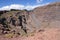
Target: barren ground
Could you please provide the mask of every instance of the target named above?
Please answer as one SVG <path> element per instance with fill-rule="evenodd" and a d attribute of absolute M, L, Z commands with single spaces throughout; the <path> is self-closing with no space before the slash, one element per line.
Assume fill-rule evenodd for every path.
<path fill-rule="evenodd" d="M 60 40 L 60 28 L 48 28 L 44 29 L 44 31 L 39 31 L 35 33 L 34 34 L 27 37 L 23 37 L 11 38 L 4 38 L 0 37 L 0 40 Z"/>

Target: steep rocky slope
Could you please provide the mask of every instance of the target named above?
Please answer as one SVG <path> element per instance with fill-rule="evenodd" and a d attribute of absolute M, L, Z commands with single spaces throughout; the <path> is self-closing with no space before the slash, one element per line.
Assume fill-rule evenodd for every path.
<path fill-rule="evenodd" d="M 0 16 L 0 34 L 10 34 L 11 33 L 20 35 L 21 33 L 21 35 L 25 33 L 27 33 L 27 29 L 26 28 L 27 22 L 29 15 L 27 11 L 23 10 L 24 11 L 11 11 L 4 13 Z"/>
<path fill-rule="evenodd" d="M 36 16 L 36 19 L 39 20 L 41 27 L 60 27 L 59 23 L 60 25 L 60 3 L 52 3 L 54 4 L 50 4 L 46 6 L 35 8 L 32 13 L 33 15 L 33 12 Z"/>
<path fill-rule="evenodd" d="M 13 37 L 10 35 L 21 35 L 22 36 L 30 33 L 35 32 L 41 29 L 45 28 L 60 28 L 60 3 L 52 3 L 54 4 L 45 5 L 47 6 L 38 7 L 31 11 L 23 10 L 13 10 L 6 12 L 8 11 L 3 12 L 5 11 L 1 11 L 0 14 L 0 35 L 3 35 Z M 41 31 L 42 31 L 43 30 L 41 30 Z"/>

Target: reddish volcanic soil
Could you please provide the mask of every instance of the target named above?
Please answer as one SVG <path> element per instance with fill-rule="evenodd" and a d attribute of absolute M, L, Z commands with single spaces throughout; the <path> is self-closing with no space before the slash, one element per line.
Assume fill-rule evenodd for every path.
<path fill-rule="evenodd" d="M 58 28 L 47 28 L 45 29 L 41 31 L 41 30 L 37 32 L 30 36 L 26 37 L 21 37 L 11 38 L 7 39 L 9 38 L 4 38 L 0 37 L 0 40 L 60 40 L 60 29 Z"/>

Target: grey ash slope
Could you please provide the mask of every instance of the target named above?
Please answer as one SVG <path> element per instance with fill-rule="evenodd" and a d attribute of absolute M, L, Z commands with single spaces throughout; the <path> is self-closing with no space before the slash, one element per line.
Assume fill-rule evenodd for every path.
<path fill-rule="evenodd" d="M 49 4 L 49 5 L 41 7 L 35 8 L 32 13 L 34 13 L 36 15 L 36 19 L 40 20 L 41 25 L 44 26 L 45 25 L 46 26 L 49 24 L 51 24 L 51 27 L 56 27 L 60 26 L 59 24 L 60 22 L 60 3 L 59 2 L 57 3 Z M 56 23 L 55 24 L 55 22 L 56 22 Z M 49 27 L 50 26 L 48 26 L 48 27 Z"/>

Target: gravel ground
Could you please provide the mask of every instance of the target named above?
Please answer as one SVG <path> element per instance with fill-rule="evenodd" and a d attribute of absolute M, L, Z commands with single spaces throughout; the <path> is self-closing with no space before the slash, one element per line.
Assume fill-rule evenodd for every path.
<path fill-rule="evenodd" d="M 39 31 L 35 33 L 34 34 L 34 35 L 26 37 L 22 37 L 10 38 L 6 38 L 0 37 L 0 40 L 60 40 L 60 28 L 47 28 L 45 29 L 43 30 L 45 31 Z"/>

